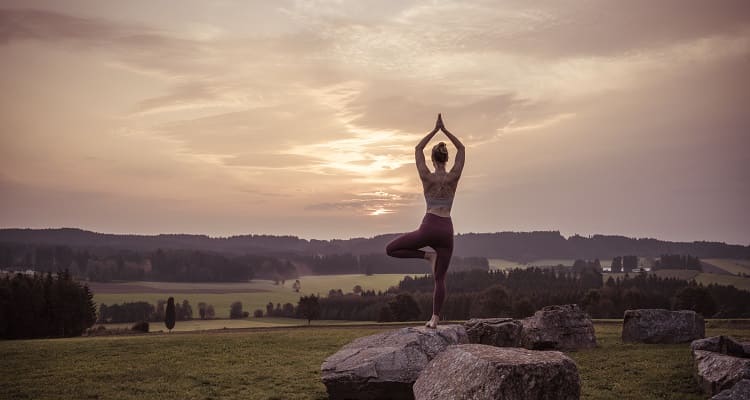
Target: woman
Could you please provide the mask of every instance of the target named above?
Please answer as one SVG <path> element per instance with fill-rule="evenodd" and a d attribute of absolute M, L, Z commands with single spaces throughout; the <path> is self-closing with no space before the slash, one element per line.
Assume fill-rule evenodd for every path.
<path fill-rule="evenodd" d="M 440 313 L 446 294 L 445 279 L 453 248 L 453 228 L 450 213 L 453 200 L 465 161 L 465 149 L 463 144 L 445 128 L 440 113 L 435 128 L 418 143 L 415 149 L 416 166 L 422 183 L 426 202 L 426 213 L 418 230 L 403 235 L 390 242 L 385 249 L 389 256 L 401 258 L 423 258 L 431 263 L 435 282 L 433 298 L 433 313 L 431 319 L 424 325 L 430 328 L 436 328 L 440 318 Z M 423 149 L 439 130 L 446 135 L 457 149 L 457 154 L 451 171 L 446 171 L 446 164 L 448 160 L 448 149 L 443 141 L 432 147 L 432 160 L 435 172 L 430 172 L 426 164 Z M 430 246 L 435 251 L 427 252 L 419 249 Z"/>

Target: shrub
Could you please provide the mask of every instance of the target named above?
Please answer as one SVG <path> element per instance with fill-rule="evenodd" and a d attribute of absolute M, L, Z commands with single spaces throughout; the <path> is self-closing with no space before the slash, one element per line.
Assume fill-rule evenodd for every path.
<path fill-rule="evenodd" d="M 243 313 L 242 307 L 242 303 L 238 301 L 231 303 L 230 310 L 230 318 L 233 319 L 237 319 L 242 317 Z"/>
<path fill-rule="evenodd" d="M 146 321 L 139 321 L 132 325 L 131 330 L 134 331 L 138 331 L 146 333 L 150 332 L 149 331 L 149 323 Z"/>
<path fill-rule="evenodd" d="M 247 311 L 243 311 L 242 316 L 244 318 L 248 318 L 249 316 L 249 312 Z"/>
<path fill-rule="evenodd" d="M 263 311 L 260 309 L 256 309 L 254 312 L 253 316 L 256 318 L 260 318 L 263 317 Z"/>

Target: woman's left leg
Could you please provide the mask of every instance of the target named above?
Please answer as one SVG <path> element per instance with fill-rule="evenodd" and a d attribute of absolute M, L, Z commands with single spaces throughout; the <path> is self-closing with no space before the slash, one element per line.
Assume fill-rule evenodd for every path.
<path fill-rule="evenodd" d="M 433 315 L 441 317 L 441 311 L 446 295 L 446 276 L 453 250 L 452 246 L 448 247 L 435 248 L 437 256 L 435 268 L 434 280 L 433 309 Z"/>

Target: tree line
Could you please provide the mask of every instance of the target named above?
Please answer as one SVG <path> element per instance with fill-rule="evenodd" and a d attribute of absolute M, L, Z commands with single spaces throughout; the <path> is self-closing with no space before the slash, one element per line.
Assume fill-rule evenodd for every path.
<path fill-rule="evenodd" d="M 750 318 L 750 292 L 730 286 L 712 284 L 705 286 L 695 282 L 674 278 L 664 278 L 651 274 L 637 274 L 614 278 L 610 277 L 605 281 L 591 269 L 581 272 L 561 272 L 555 269 L 529 268 L 504 271 L 469 271 L 453 274 L 447 279 L 448 294 L 443 307 L 443 318 L 460 320 L 478 317 L 506 317 L 521 318 L 529 316 L 536 310 L 548 305 L 578 303 L 594 318 L 622 318 L 625 310 L 643 308 L 691 309 L 707 317 L 722 318 Z M 431 276 L 407 276 L 393 289 L 381 295 L 363 296 L 352 294 L 329 296 L 320 299 L 320 317 L 324 319 L 365 320 L 389 321 L 402 319 L 407 314 L 410 320 L 429 319 L 432 311 L 432 294 L 434 282 Z M 403 299 L 396 301 L 397 296 L 409 296 L 413 302 Z"/>
<path fill-rule="evenodd" d="M 254 254 L 232 255 L 208 251 L 160 248 L 151 252 L 108 248 L 78 249 L 63 245 L 23 245 L 0 243 L 0 268 L 45 271 L 68 269 L 76 278 L 102 282 L 117 280 L 192 282 L 245 282 L 256 278 L 280 281 L 299 278 L 300 273 L 311 275 L 340 274 L 429 273 L 429 266 L 422 260 L 405 260 L 395 259 L 384 254 L 366 254 L 362 255 L 344 254 L 315 255 L 291 254 L 258 255 Z M 473 269 L 489 270 L 489 260 L 479 257 L 453 257 L 451 271 Z"/>
<path fill-rule="evenodd" d="M 125 302 L 121 304 L 100 304 L 98 314 L 97 323 L 123 323 L 141 321 L 148 321 L 153 322 L 165 320 L 168 299 L 161 299 L 154 304 L 143 301 L 129 302 Z M 175 319 L 178 321 L 193 320 L 193 309 L 188 300 L 175 303 Z M 215 318 L 215 311 L 213 305 L 200 302 L 198 306 L 200 319 L 211 319 Z"/>
<path fill-rule="evenodd" d="M 88 287 L 73 280 L 67 270 L 54 274 L 28 276 L 20 274 L 0 279 L 0 337 L 7 339 L 80 336 L 84 330 L 92 326 L 96 317 L 96 310 L 92 294 Z"/>
<path fill-rule="evenodd" d="M 55 229 L 0 229 L 0 242 L 24 245 L 65 245 L 77 248 L 90 248 L 130 249 L 141 252 L 152 252 L 158 249 L 191 249 L 236 255 L 247 254 L 267 255 L 272 254 L 382 254 L 387 243 L 399 234 L 395 233 L 366 238 L 339 239 L 329 240 L 303 239 L 293 236 L 253 235 L 241 235 L 226 237 L 211 237 L 204 235 L 172 234 L 144 235 L 106 234 L 72 228 Z M 656 257 L 662 254 L 690 254 L 703 258 L 750 258 L 750 246 L 707 241 L 679 242 L 664 241 L 653 238 L 632 238 L 615 235 L 570 236 L 566 238 L 557 231 L 535 231 L 527 232 L 466 233 L 455 235 L 455 255 L 500 258 L 524 263 L 541 259 L 552 259 L 593 258 L 608 259 L 625 254 L 637 254 L 641 256 Z M 2 265 L 2 254 L 0 250 L 0 265 Z"/>

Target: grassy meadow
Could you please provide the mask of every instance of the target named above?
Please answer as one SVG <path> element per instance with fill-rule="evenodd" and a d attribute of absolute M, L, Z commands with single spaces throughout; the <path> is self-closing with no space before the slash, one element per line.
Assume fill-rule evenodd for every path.
<path fill-rule="evenodd" d="M 89 283 L 94 295 L 94 301 L 98 304 L 117 304 L 125 302 L 144 301 L 156 304 L 158 300 L 173 296 L 178 303 L 185 299 L 189 301 L 193 309 L 194 319 L 198 316 L 197 304 L 201 301 L 214 306 L 217 318 L 228 318 L 231 303 L 241 300 L 244 310 L 252 314 L 255 309 L 265 310 L 267 302 L 296 304 L 300 296 L 310 294 L 327 295 L 330 289 L 340 289 L 345 292 L 351 292 L 355 285 L 360 285 L 365 290 L 385 291 L 388 287 L 397 285 L 405 274 L 384 274 L 370 275 L 353 274 L 351 275 L 300 276 L 301 290 L 298 294 L 292 288 L 293 280 L 286 281 L 284 285 L 275 285 L 273 281 L 263 280 L 255 280 L 243 283 L 193 283 L 171 282 L 151 282 Z"/>
<path fill-rule="evenodd" d="M 730 273 L 735 275 L 746 274 L 750 274 L 750 260 L 732 259 L 704 259 L 703 262 L 707 263 L 722 269 Z"/>
<path fill-rule="evenodd" d="M 750 276 L 740 276 L 740 274 L 750 274 L 750 260 L 732 259 L 706 259 L 701 261 L 703 261 L 727 272 L 728 274 L 711 273 L 692 270 L 686 270 L 668 269 L 649 272 L 661 277 L 672 277 L 687 280 L 695 279 L 696 281 L 705 285 L 712 284 L 729 285 L 733 285 L 737 288 L 750 291 Z M 494 270 L 507 270 L 517 268 L 526 268 L 532 266 L 554 266 L 558 265 L 573 266 L 574 260 L 570 259 L 546 259 L 536 260 L 525 264 L 502 259 L 488 259 L 490 268 Z M 626 273 L 614 273 L 607 272 L 603 273 L 605 281 L 610 276 L 614 278 L 620 277 L 622 279 Z M 611 264 L 611 260 L 600 260 L 602 266 L 607 267 Z M 630 276 L 634 276 L 631 272 Z"/>
<path fill-rule="evenodd" d="M 320 380 L 320 366 L 324 359 L 355 338 L 393 328 L 389 326 L 375 325 L 368 327 L 313 327 L 234 330 L 216 332 L 160 334 L 154 333 L 134 336 L 5 341 L 0 342 L 0 399 L 141 399 L 145 398 L 174 399 L 327 399 L 325 389 Z M 654 399 L 695 400 L 704 399 L 692 377 L 692 361 L 688 344 L 666 345 L 625 344 L 620 342 L 621 325 L 618 320 L 594 321 L 599 348 L 566 353 L 578 364 L 582 385 L 582 399 L 645 400 Z M 750 340 L 750 320 L 708 320 L 707 335 L 728 334 L 745 341 Z"/>

